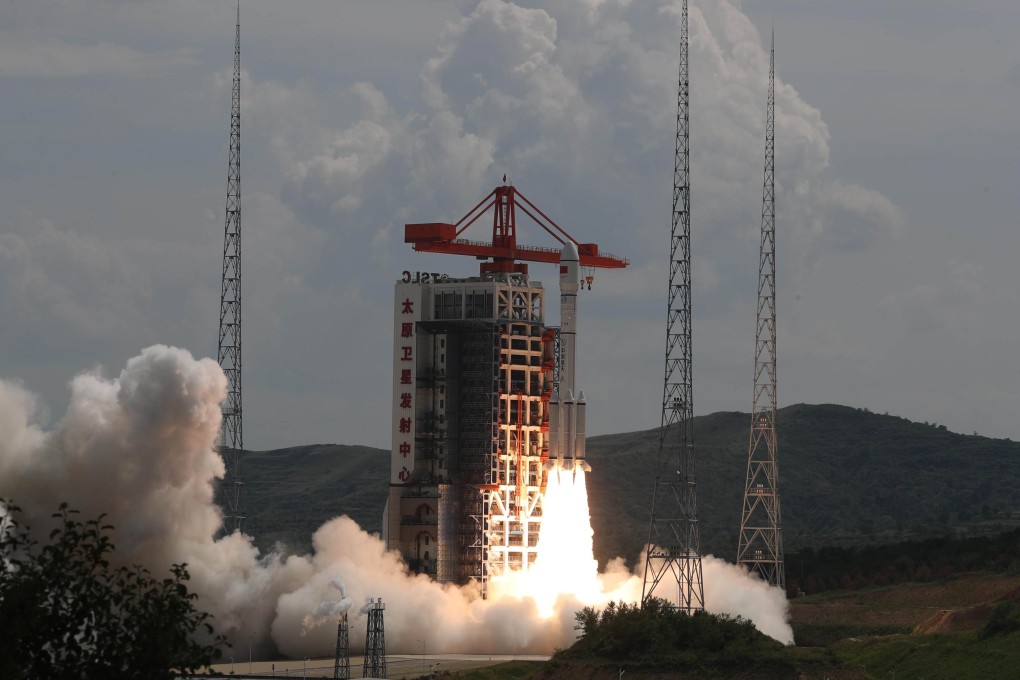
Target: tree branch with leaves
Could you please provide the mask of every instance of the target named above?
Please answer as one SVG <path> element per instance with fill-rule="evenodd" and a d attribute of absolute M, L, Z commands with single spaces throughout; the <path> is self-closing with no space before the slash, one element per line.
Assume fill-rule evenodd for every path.
<path fill-rule="evenodd" d="M 110 536 L 113 527 L 104 523 L 104 515 L 83 521 L 76 518 L 79 513 L 63 503 L 53 517 L 59 522 L 44 544 L 31 539 L 29 527 L 19 520 L 20 508 L 0 499 L 0 677 L 16 680 L 23 678 L 140 678 L 153 679 L 172 678 L 204 668 L 219 658 L 225 639 L 213 633 L 210 615 L 195 608 L 196 595 L 187 590 L 187 564 L 172 564 L 167 578 L 157 579 L 141 566 L 111 566 L 110 556 L 115 549 Z"/>

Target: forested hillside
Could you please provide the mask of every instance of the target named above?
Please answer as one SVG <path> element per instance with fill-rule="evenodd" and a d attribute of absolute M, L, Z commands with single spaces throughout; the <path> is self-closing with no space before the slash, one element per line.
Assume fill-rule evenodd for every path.
<path fill-rule="evenodd" d="M 781 409 L 777 416 L 780 488 L 786 551 L 819 545 L 892 541 L 972 533 L 994 533 L 1020 524 L 1020 484 L 1020 443 L 954 433 L 942 426 L 916 423 L 900 418 L 837 405 L 795 405 Z M 659 438 L 657 430 L 590 438 L 588 449 L 593 468 L 589 483 L 597 553 L 602 560 L 608 555 L 635 555 L 646 540 L 651 484 Z M 733 560 L 735 556 L 746 467 L 750 415 L 733 412 L 722 412 L 694 419 L 698 496 L 703 551 Z"/>
<path fill-rule="evenodd" d="M 996 533 L 1020 524 L 1020 443 L 954 433 L 941 426 L 835 405 L 794 405 L 778 411 L 780 483 L 785 543 L 788 553 L 810 546 L 888 542 L 941 536 Z M 278 541 L 297 551 L 308 550 L 313 530 L 330 517 L 347 513 L 369 531 L 379 531 L 387 487 L 388 451 L 360 446 L 320 445 L 250 453 L 245 461 L 249 527 L 263 549 Z M 619 554 L 633 561 L 647 537 L 650 500 L 659 439 L 657 430 L 590 437 L 587 449 L 592 468 L 588 484 L 597 558 L 602 562 Z M 726 412 L 695 418 L 698 495 L 703 551 L 733 560 L 745 475 L 749 414 Z"/>

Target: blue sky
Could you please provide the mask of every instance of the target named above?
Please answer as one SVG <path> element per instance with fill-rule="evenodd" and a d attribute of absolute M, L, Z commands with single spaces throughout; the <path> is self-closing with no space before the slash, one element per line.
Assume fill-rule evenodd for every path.
<path fill-rule="evenodd" d="M 677 2 L 654 0 L 295 2 L 245 0 L 242 4 L 242 142 L 245 442 L 254 449 L 324 441 L 388 446 L 391 286 L 405 268 L 470 275 L 477 265 L 465 258 L 413 254 L 402 242 L 402 223 L 459 218 L 507 173 L 522 192 L 576 237 L 632 259 L 629 271 L 598 273 L 594 289 L 581 298 L 578 384 L 588 396 L 591 434 L 642 429 L 659 423 L 676 80 Z M 1020 251 L 1020 43 L 1020 6 L 1013 2 L 726 0 L 691 4 L 695 412 L 750 409 L 768 33 L 774 20 L 777 39 L 777 205 L 780 404 L 836 402 L 938 423 L 958 431 L 1016 438 L 1020 391 L 1014 348 L 1020 316 L 1013 254 Z M 60 418 L 73 374 L 100 368 L 111 376 L 148 344 L 173 344 L 200 356 L 214 355 L 226 176 L 234 4 L 220 1 L 13 0 L 0 9 L 0 373 L 38 394 L 40 421 Z M 523 238 L 547 246 L 546 235 L 525 226 Z M 532 276 L 553 286 L 556 274 L 533 267 Z"/>

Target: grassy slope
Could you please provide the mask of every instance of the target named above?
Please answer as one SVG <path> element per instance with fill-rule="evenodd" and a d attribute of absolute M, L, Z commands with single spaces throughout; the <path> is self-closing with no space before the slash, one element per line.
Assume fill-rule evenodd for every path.
<path fill-rule="evenodd" d="M 840 643 L 827 650 L 790 649 L 793 671 L 778 667 L 702 669 L 686 672 L 626 668 L 624 677 L 652 680 L 701 680 L 705 678 L 725 678 L 741 680 L 778 680 L 782 678 L 842 680 L 855 680 L 899 678 L 923 678 L 927 680 L 984 680 L 1016 677 L 1020 653 L 1020 632 L 980 641 L 971 632 L 946 635 L 913 636 L 901 635 Z M 490 668 L 441 676 L 463 680 L 507 680 L 511 678 L 539 680 L 614 680 L 619 677 L 619 665 L 606 663 L 550 663 L 531 668 L 494 666 Z"/>
<path fill-rule="evenodd" d="M 824 646 L 849 637 L 879 636 L 910 632 L 948 610 L 960 611 L 993 603 L 1020 590 L 1020 574 L 971 574 L 945 581 L 920 584 L 909 584 L 849 592 L 837 591 L 793 599 L 790 604 L 791 621 L 797 645 Z M 987 613 L 982 618 L 971 622 L 969 633 L 982 625 Z"/>
<path fill-rule="evenodd" d="M 834 680 L 890 678 L 1015 678 L 1020 667 L 1020 631 L 979 641 L 976 634 L 988 617 L 969 620 L 969 626 L 949 633 L 909 634 L 915 625 L 937 612 L 949 609 L 967 611 L 1004 598 L 1017 598 L 1020 575 L 972 574 L 933 584 L 913 584 L 851 592 L 829 592 L 794 600 L 791 609 L 794 629 L 799 638 L 806 629 L 820 646 L 782 649 L 784 661 L 769 651 L 759 664 L 743 664 L 737 669 L 721 663 L 685 672 L 627 664 L 625 677 L 647 680 L 721 677 L 732 678 L 828 678 Z M 540 680 L 592 678 L 610 680 L 617 677 L 620 664 L 596 659 L 564 659 L 559 657 L 526 675 L 515 667 L 512 677 Z M 490 674 L 475 678 L 506 678 L 497 665 Z"/>
<path fill-rule="evenodd" d="M 1014 599 L 1020 591 L 1020 574 L 972 574 L 937 583 L 913 584 L 851 592 L 831 592 L 793 600 L 791 604 L 792 622 L 798 644 L 827 645 L 827 653 L 840 661 L 841 665 L 859 671 L 862 677 L 941 678 L 997 678 L 1014 677 L 1020 664 L 1020 632 L 978 640 L 977 633 L 988 618 L 991 603 L 1006 599 Z M 911 634 L 917 627 L 942 618 L 949 611 L 965 614 L 955 620 L 951 633 Z M 980 612 L 979 616 L 965 616 L 970 611 Z"/>
<path fill-rule="evenodd" d="M 779 446 L 785 546 L 789 553 L 803 546 L 938 535 L 950 529 L 988 531 L 1004 528 L 1003 518 L 1020 505 L 1020 443 L 952 433 L 938 427 L 835 405 L 797 405 L 781 409 L 778 416 Z M 278 539 L 298 551 L 308 548 L 312 531 L 332 516 L 346 512 L 369 531 L 379 531 L 387 484 L 388 452 L 367 447 L 324 445 L 249 453 L 245 463 L 247 499 L 251 529 L 263 549 Z M 647 535 L 651 488 L 658 446 L 658 430 L 599 436 L 587 440 L 592 469 L 589 484 L 596 553 L 601 563 L 618 554 L 634 561 Z M 748 414 L 726 412 L 695 418 L 698 493 L 703 551 L 733 560 L 745 476 Z"/>
<path fill-rule="evenodd" d="M 864 670 L 869 678 L 886 678 L 890 677 L 959 680 L 982 680 L 1017 677 L 1020 660 L 1020 632 L 979 641 L 974 633 L 957 633 L 947 635 L 897 636 L 886 638 L 875 638 L 843 643 L 836 647 L 836 655 L 846 663 Z"/>

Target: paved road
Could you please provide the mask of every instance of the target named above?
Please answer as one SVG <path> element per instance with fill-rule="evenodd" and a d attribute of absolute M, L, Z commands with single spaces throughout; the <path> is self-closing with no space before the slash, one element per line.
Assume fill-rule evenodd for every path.
<path fill-rule="evenodd" d="M 497 664 L 512 660 L 545 661 L 549 659 L 549 655 L 458 655 L 454 654 L 430 655 L 387 655 L 387 677 L 393 680 L 404 678 L 417 678 L 434 670 L 441 671 L 468 670 Z M 293 678 L 333 678 L 334 659 L 330 657 L 304 660 L 288 660 L 223 663 L 213 666 L 212 671 L 236 678 L 263 678 L 270 677 Z M 351 656 L 351 678 L 362 678 L 363 656 Z"/>

